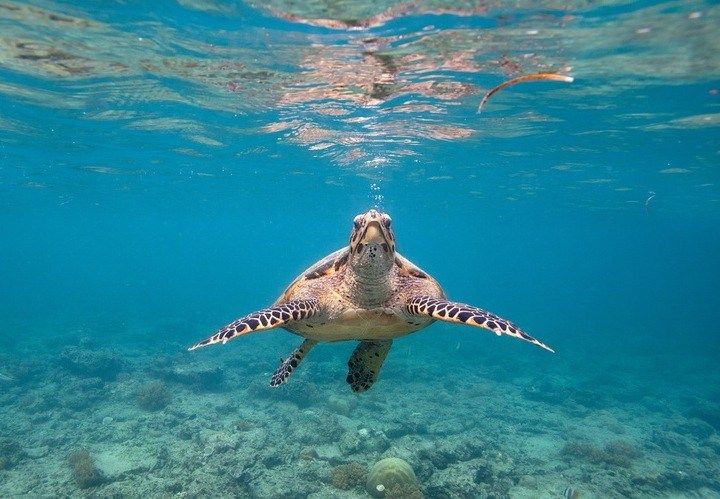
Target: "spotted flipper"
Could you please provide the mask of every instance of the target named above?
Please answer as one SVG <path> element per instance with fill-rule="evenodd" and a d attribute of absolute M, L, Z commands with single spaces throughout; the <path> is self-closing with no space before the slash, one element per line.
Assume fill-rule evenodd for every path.
<path fill-rule="evenodd" d="M 306 319 L 319 311 L 318 301 L 310 299 L 289 302 L 255 312 L 236 320 L 222 328 L 210 337 L 195 344 L 188 349 L 192 350 L 220 342 L 224 343 L 238 336 L 258 331 L 282 327 L 292 321 Z"/>
<path fill-rule="evenodd" d="M 554 353 L 553 349 L 521 330 L 513 323 L 484 310 L 465 304 L 427 297 L 415 297 L 406 304 L 406 310 L 413 315 L 430 316 L 438 320 L 449 322 L 466 324 L 487 329 L 499 335 L 505 334 L 524 340 Z"/>
<path fill-rule="evenodd" d="M 298 348 L 294 350 L 290 356 L 283 360 L 277 370 L 273 374 L 271 378 L 270 385 L 273 387 L 277 387 L 286 382 L 299 364 L 307 354 L 318 342 L 314 340 L 306 339 Z"/>
<path fill-rule="evenodd" d="M 385 359 L 392 344 L 392 340 L 385 340 L 381 341 L 361 341 L 354 351 L 348 362 L 348 370 L 347 381 L 355 393 L 363 392 L 369 389 L 377 379 L 382 364 Z"/>

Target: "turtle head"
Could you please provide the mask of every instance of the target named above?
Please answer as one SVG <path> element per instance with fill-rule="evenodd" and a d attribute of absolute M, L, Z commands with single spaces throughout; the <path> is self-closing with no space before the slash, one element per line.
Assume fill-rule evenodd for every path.
<path fill-rule="evenodd" d="M 392 267 L 395 256 L 395 240 L 391 225 L 391 217 L 372 208 L 366 213 L 358 215 L 354 218 L 349 247 L 349 263 L 356 271 L 369 276 L 380 276 L 388 273 Z"/>

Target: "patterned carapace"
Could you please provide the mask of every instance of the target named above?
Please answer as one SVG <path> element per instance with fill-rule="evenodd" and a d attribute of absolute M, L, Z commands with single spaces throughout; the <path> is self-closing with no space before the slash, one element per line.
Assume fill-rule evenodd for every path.
<path fill-rule="evenodd" d="M 286 358 L 282 359 L 270 382 L 273 387 L 286 382 L 301 362 L 318 342 L 353 340 L 359 342 L 348 363 L 347 381 L 355 393 L 365 391 L 374 384 L 394 339 L 423 329 L 437 320 L 487 329 L 499 335 L 508 335 L 531 343 L 552 352 L 551 348 L 523 331 L 513 323 L 477 307 L 447 300 L 444 292 L 436 280 L 397 252 L 391 218 L 386 214 L 373 209 L 354 218 L 349 245 L 328 255 L 297 277 L 285 290 L 272 306 L 245 316 L 227 325 L 208 338 L 192 346 L 190 350 L 216 343 L 224 343 L 238 336 L 269 329 L 283 328 L 304 338 L 303 343 Z"/>

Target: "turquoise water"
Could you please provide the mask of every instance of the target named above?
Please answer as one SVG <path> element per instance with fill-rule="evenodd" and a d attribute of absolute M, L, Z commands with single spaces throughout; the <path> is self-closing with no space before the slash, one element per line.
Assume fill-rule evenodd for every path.
<path fill-rule="evenodd" d="M 720 94 L 720 8 L 715 2 L 555 3 L 478 4 L 434 1 L 400 4 L 341 2 L 244 4 L 232 2 L 40 2 L 0 2 L 0 490 L 0 496 L 367 497 L 366 472 L 384 457 L 402 458 L 414 469 L 416 483 L 380 491 L 387 497 L 616 497 L 720 497 L 720 299 L 716 288 L 720 273 Z M 287 384 L 271 390 L 268 377 L 301 340 L 284 330 L 261 333 L 189 353 L 186 348 L 230 321 L 272 303 L 291 279 L 318 259 L 347 244 L 354 216 L 373 207 L 391 214 L 399 251 L 438 279 L 450 298 L 480 306 L 512 320 L 556 350 L 555 354 L 478 329 L 439 323 L 395 342 L 376 384 L 366 394 L 353 394 L 345 381 L 350 342 L 316 346 Z M 511 87 L 493 96 L 480 114 L 475 111 L 484 92 L 508 78 L 540 70 L 573 75 L 575 83 L 537 82 Z"/>

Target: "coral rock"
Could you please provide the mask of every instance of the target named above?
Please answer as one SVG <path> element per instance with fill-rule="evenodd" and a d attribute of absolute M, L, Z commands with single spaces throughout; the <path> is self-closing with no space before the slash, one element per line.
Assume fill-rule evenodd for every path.
<path fill-rule="evenodd" d="M 391 457 L 383 459 L 375 464 L 370 471 L 366 483 L 366 489 L 368 493 L 375 497 L 386 497 L 390 491 L 396 493 L 401 490 L 419 490 L 416 476 L 411 466 L 405 461 L 398 458 Z"/>

